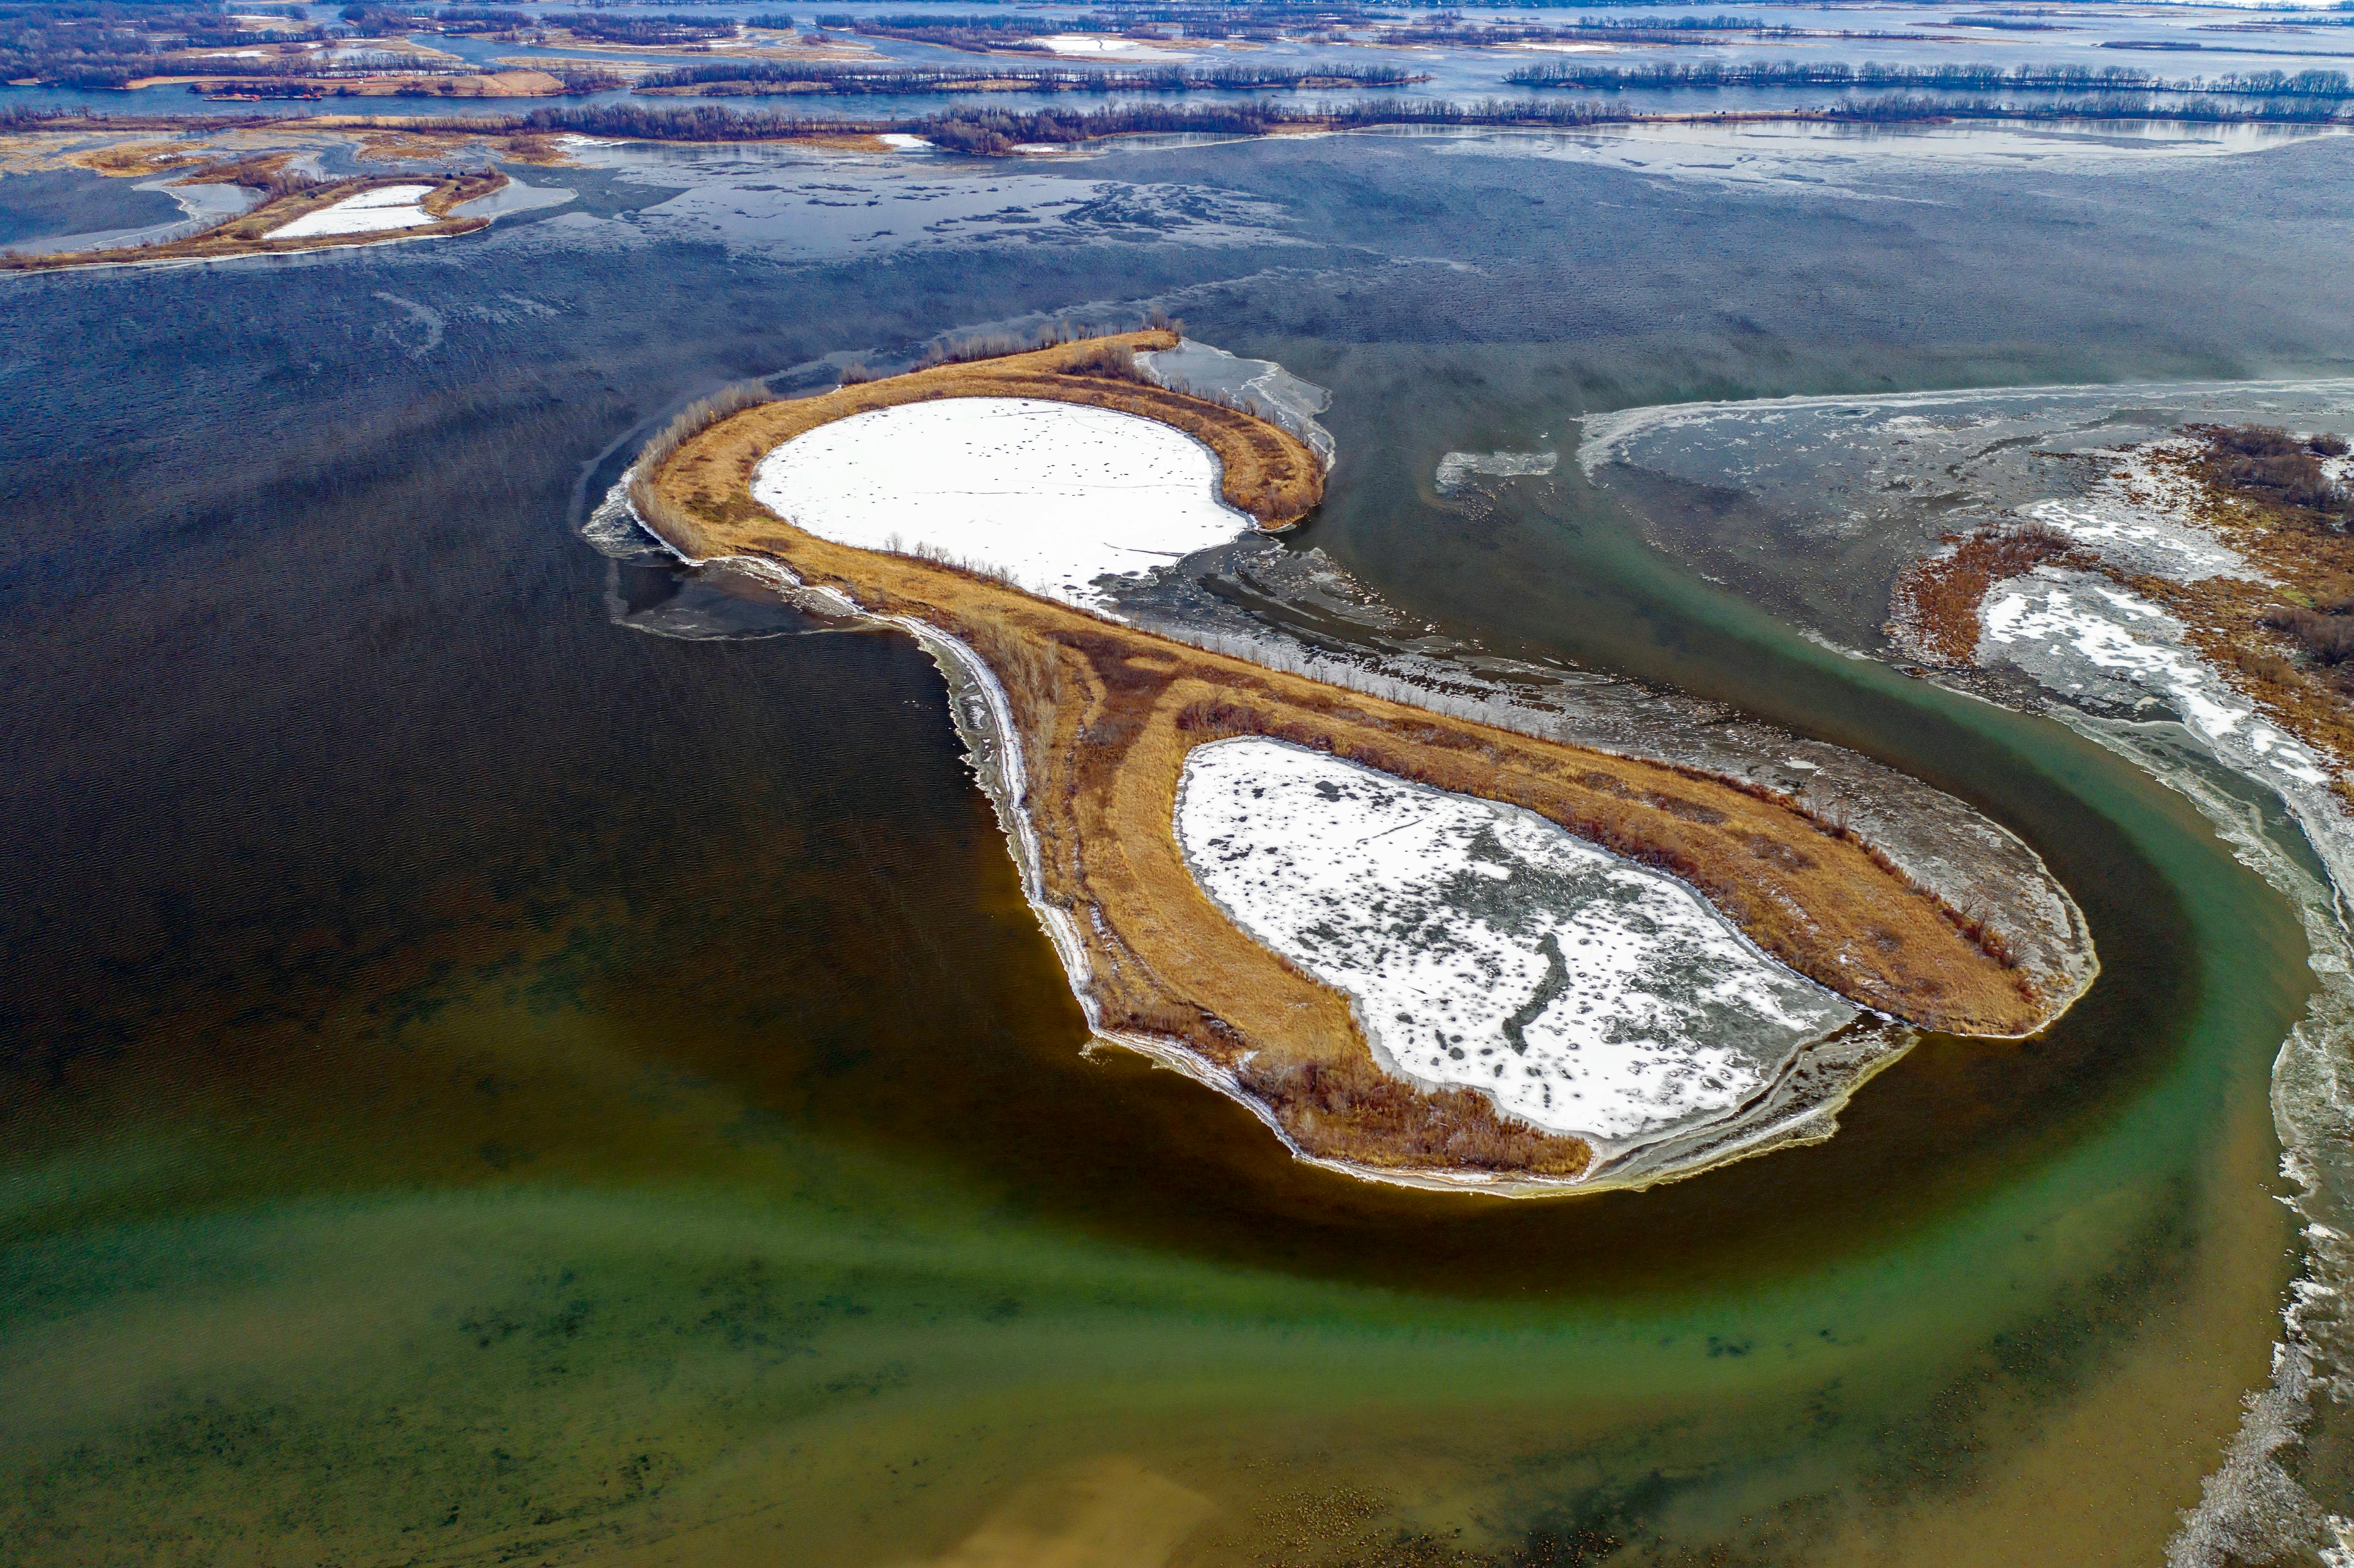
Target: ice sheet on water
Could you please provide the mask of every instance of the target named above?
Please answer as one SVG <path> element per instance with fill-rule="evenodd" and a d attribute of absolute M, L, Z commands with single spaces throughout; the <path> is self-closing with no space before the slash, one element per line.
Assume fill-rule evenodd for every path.
<path fill-rule="evenodd" d="M 2048 569 L 2000 584 L 1988 596 L 1978 657 L 1982 662 L 2009 662 L 2072 700 L 2136 711 L 2163 702 L 2179 714 L 2187 726 L 2228 760 L 2262 777 L 2271 773 L 2318 787 L 2330 781 L 2323 761 L 2306 747 L 2258 715 L 2253 706 L 2181 642 L 2183 627 L 2166 612 L 2113 586 L 2105 577 Z"/>
<path fill-rule="evenodd" d="M 1226 543 L 1251 529 L 1251 521 L 1219 500 L 1219 467 L 1210 450 L 1169 425 L 1105 408 L 1038 399 L 960 397 L 882 408 L 822 426 L 779 446 L 759 463 L 751 490 L 760 503 L 810 534 L 857 547 L 928 556 L 1003 575 L 1028 591 L 1074 605 L 1108 611 L 1112 600 L 1102 581 L 1141 577 L 1199 550 Z"/>
<path fill-rule="evenodd" d="M 1504 477 L 1544 476 L 1555 472 L 1559 455 L 1553 451 L 1505 451 L 1476 452 L 1451 450 L 1441 456 L 1435 471 L 1435 487 L 1440 494 L 1458 494 L 1476 476 Z"/>
<path fill-rule="evenodd" d="M 1682 883 L 1614 857 L 1528 810 L 1421 786 L 1282 742 L 1245 736 L 1200 747 L 1188 755 L 1176 814 L 1177 838 L 1198 881 L 1218 905 L 1257 938 L 1348 994 L 1383 1065 L 1426 1086 L 1479 1088 L 1506 1111 L 1550 1129 L 1614 1142 L 1730 1114 L 1762 1090 L 1799 1050 L 1854 1020 L 1857 1010 L 1768 959 Z"/>
<path fill-rule="evenodd" d="M 1155 381 L 1175 389 L 1229 399 L 1290 431 L 1310 446 L 1330 468 L 1336 458 L 1333 439 L 1316 418 L 1331 405 L 1328 389 L 1293 375 L 1276 362 L 1245 357 L 1191 339 L 1181 339 L 1177 347 L 1137 355 L 1139 366 Z"/>

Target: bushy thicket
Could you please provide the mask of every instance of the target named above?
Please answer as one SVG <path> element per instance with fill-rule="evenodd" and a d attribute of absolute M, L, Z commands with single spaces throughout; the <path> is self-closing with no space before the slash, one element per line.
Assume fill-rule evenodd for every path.
<path fill-rule="evenodd" d="M 733 37 L 737 30 L 734 18 L 715 15 L 692 15 L 657 17 L 613 16 L 578 13 L 550 14 L 542 18 L 543 26 L 565 28 L 582 37 L 636 46 L 675 45 Z"/>
<path fill-rule="evenodd" d="M 2346 456 L 2349 448 L 2344 439 L 2331 434 L 2295 435 L 2280 428 L 2252 425 L 2217 428 L 2207 433 L 2222 482 L 2274 504 L 2310 512 L 2341 531 L 2354 522 L 2354 493 L 2326 471 L 2323 460 Z"/>
<path fill-rule="evenodd" d="M 450 7 L 438 13 L 434 19 L 443 32 L 459 33 L 510 31 L 531 28 L 540 24 L 530 13 L 515 10 L 488 7 Z"/>
<path fill-rule="evenodd" d="M 1390 87 L 1418 80 L 1400 67 L 1326 65 L 1301 67 L 1225 66 L 1210 69 L 1172 67 L 1145 69 L 1093 69 L 1075 67 L 921 68 L 794 61 L 733 60 L 687 67 L 647 76 L 640 80 L 642 90 L 711 85 L 750 91 L 823 91 L 841 95 L 954 93 L 972 90 L 974 82 L 1018 81 L 1033 91 L 1097 93 L 1297 89 L 1302 86 Z"/>
<path fill-rule="evenodd" d="M 1972 90 L 2157 91 L 2335 101 L 2354 97 L 2354 78 L 2340 70 L 2306 70 L 2292 75 L 2278 70 L 2227 74 L 2211 79 L 2169 80 L 2137 68 L 2036 65 L 1850 63 L 1832 61 L 1713 61 L 1621 66 L 1578 61 L 1548 61 L 1507 72 L 1507 81 L 1529 88 L 1575 87 L 1614 90 L 1730 88 L 1798 89 L 1816 87 Z"/>

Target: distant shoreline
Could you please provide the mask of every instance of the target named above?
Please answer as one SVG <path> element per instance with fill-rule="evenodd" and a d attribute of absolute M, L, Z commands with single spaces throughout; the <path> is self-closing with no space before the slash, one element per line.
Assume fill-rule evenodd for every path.
<path fill-rule="evenodd" d="M 1390 128 L 1553 131 L 1661 125 L 1811 124 L 1875 126 L 1933 126 L 1998 122 L 2264 127 L 2320 132 L 2354 130 L 2354 105 L 2309 104 L 2299 110 L 2206 103 L 2137 103 L 2109 94 L 2052 102 L 1961 101 L 1903 95 L 1818 108 L 1645 112 L 1602 102 L 1370 101 L 1292 110 L 1264 103 L 1221 105 L 1144 103 L 1085 111 L 974 107 L 917 116 L 862 118 L 715 107 L 652 108 L 641 103 L 578 106 L 505 115 L 224 114 L 121 115 L 77 110 L 0 110 L 0 132 L 114 132 L 158 134 L 285 128 L 398 131 L 422 139 L 522 140 L 536 143 L 566 134 L 630 141 L 695 143 L 781 143 L 882 151 L 884 135 L 913 136 L 939 150 L 980 156 L 1018 155 L 1135 136 L 1193 134 L 1246 138 Z"/>

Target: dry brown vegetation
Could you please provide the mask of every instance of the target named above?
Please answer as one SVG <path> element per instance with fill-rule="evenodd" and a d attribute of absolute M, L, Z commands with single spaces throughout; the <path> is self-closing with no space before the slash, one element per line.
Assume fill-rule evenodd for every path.
<path fill-rule="evenodd" d="M 198 171 L 184 183 L 234 183 L 262 190 L 268 199 L 249 212 L 185 238 L 122 249 L 0 257 L 0 270 L 25 271 L 176 260 L 222 259 L 250 254 L 285 253 L 348 245 L 471 233 L 490 225 L 487 217 L 449 217 L 452 207 L 493 193 L 507 184 L 507 176 L 494 171 L 446 175 L 389 175 L 320 183 L 283 174 L 286 154 Z M 432 184 L 433 187 L 421 204 L 439 222 L 398 230 L 276 238 L 271 231 L 306 213 L 381 185 Z"/>
<path fill-rule="evenodd" d="M 1232 926 L 1186 868 L 1171 826 L 1182 761 L 1191 747 L 1231 735 L 1269 736 L 1437 787 L 1524 806 L 1606 848 L 1683 878 L 1782 961 L 1864 1004 L 1941 1029 L 1991 1036 L 2037 1029 L 2050 1011 L 1990 943 L 1843 829 L 1813 821 L 1779 798 L 1696 773 L 1552 744 L 1308 680 L 1119 626 L 948 565 L 830 544 L 794 528 L 754 503 L 748 488 L 759 458 L 791 435 L 864 408 L 928 397 L 1013 394 L 1066 398 L 1144 412 L 1200 434 L 1227 461 L 1227 486 L 1269 524 L 1294 519 L 1319 493 L 1321 465 L 1288 434 L 1215 405 L 1062 367 L 1090 360 L 1098 347 L 1070 345 L 855 386 L 817 399 L 753 406 L 681 436 L 637 491 L 650 520 L 691 556 L 763 555 L 880 614 L 915 618 L 959 639 L 988 664 L 1008 693 L 1029 784 L 1023 809 L 1040 842 L 1044 898 L 1069 914 L 1091 960 L 1090 999 L 1107 1033 L 1153 1037 L 1217 1066 L 1310 1154 L 1385 1170 L 1575 1177 L 1591 1161 L 1587 1146 L 1500 1116 L 1482 1095 L 1424 1091 L 1379 1070 L 1343 998 Z M 1110 341 L 1129 350 L 1166 344 L 1168 334 L 1133 334 Z"/>
<path fill-rule="evenodd" d="M 67 154 L 67 163 L 113 177 L 149 177 L 174 168 L 205 163 L 210 156 L 206 151 L 183 143 L 162 142 L 136 142 L 80 150 Z"/>
<path fill-rule="evenodd" d="M 2190 583 L 2141 576 L 2126 578 L 2127 585 L 2183 620 L 2190 643 L 2274 723 L 2344 768 L 2354 750 L 2354 545 L 2343 508 L 2345 491 L 2322 480 L 2317 459 L 2342 454 L 2343 443 L 2334 437 L 2288 439 L 2266 427 L 2192 427 L 2198 448 L 2158 458 L 2158 465 L 2190 484 L 2189 521 L 2205 528 L 2267 574 L 2270 584 L 2220 577 Z M 2342 776 L 2336 788 L 2354 804 Z"/>
<path fill-rule="evenodd" d="M 1893 588 L 1890 630 L 1899 641 L 1926 659 L 1959 666 L 1971 662 L 1982 631 L 1980 606 L 1992 584 L 2023 574 L 2047 560 L 2091 567 L 2095 562 L 2063 533 L 2040 525 L 1985 528 L 1967 535 L 1948 534 L 1941 542 L 1950 547 L 1946 555 L 1917 559 L 1901 573 Z"/>
<path fill-rule="evenodd" d="M 2208 467 L 2218 482 L 2270 505 L 2311 515 L 2312 522 L 2343 530 L 2354 517 L 2354 493 L 2326 476 L 2322 460 L 2347 455 L 2349 442 L 2336 435 L 2296 436 L 2275 427 L 2207 427 Z"/>

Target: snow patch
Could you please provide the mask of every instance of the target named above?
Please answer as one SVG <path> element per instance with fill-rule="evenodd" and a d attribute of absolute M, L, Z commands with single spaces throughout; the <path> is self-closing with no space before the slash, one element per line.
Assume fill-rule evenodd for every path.
<path fill-rule="evenodd" d="M 2181 439 L 2145 443 L 2117 455 L 2109 472 L 2083 497 L 2041 501 L 2024 509 L 2027 517 L 2094 547 L 2110 561 L 2186 582 L 2223 576 L 2257 579 L 2262 575 L 2208 532 L 2189 521 L 2199 487 L 2177 468 L 2163 465 L 2157 460 L 2187 456 L 2200 444 Z"/>
<path fill-rule="evenodd" d="M 1219 500 L 1220 467 L 1210 449 L 1157 420 L 1085 405 L 1026 398 L 975 397 L 908 404 L 860 414 L 814 429 L 776 448 L 756 470 L 751 493 L 764 507 L 817 536 L 857 547 L 929 556 L 1004 576 L 1026 592 L 1107 613 L 1113 597 L 1097 585 L 1104 578 L 1136 580 L 1201 549 L 1231 542 L 1253 524 Z"/>
<path fill-rule="evenodd" d="M 1117 56 L 1130 58 L 1171 59 L 1183 58 L 1182 53 L 1156 48 L 1134 40 L 1086 35 L 1054 35 L 1033 40 L 1038 45 L 1056 54 L 1070 56 L 1096 57 Z"/>
<path fill-rule="evenodd" d="M 1531 811 L 1408 782 L 1287 743 L 1244 736 L 1207 744 L 1188 753 L 1175 815 L 1176 835 L 1199 884 L 1245 931 L 1349 995 L 1382 1065 L 1427 1087 L 1461 1086 L 1487 1092 L 1502 1110 L 1549 1129 L 1608 1143 L 1734 1110 L 1765 1087 L 1794 1053 L 1855 1019 L 1857 1010 L 1767 958 L 1682 883 L 1609 855 Z"/>
<path fill-rule="evenodd" d="M 2231 748 L 2305 784 L 2325 785 L 2330 778 L 2310 749 L 2262 718 L 2250 704 L 2180 642 L 2183 628 L 2165 611 L 2098 578 L 2077 574 L 2042 573 L 2003 583 L 1990 593 L 1984 608 L 1980 662 L 2008 661 L 2067 695 L 2132 707 L 2142 694 L 2168 701 L 2188 726 L 2213 746 L 2232 742 Z"/>
<path fill-rule="evenodd" d="M 374 188 L 302 216 L 270 231 L 270 238 L 295 238 L 395 230 L 439 222 L 419 205 L 435 188 L 429 185 L 405 185 Z"/>

